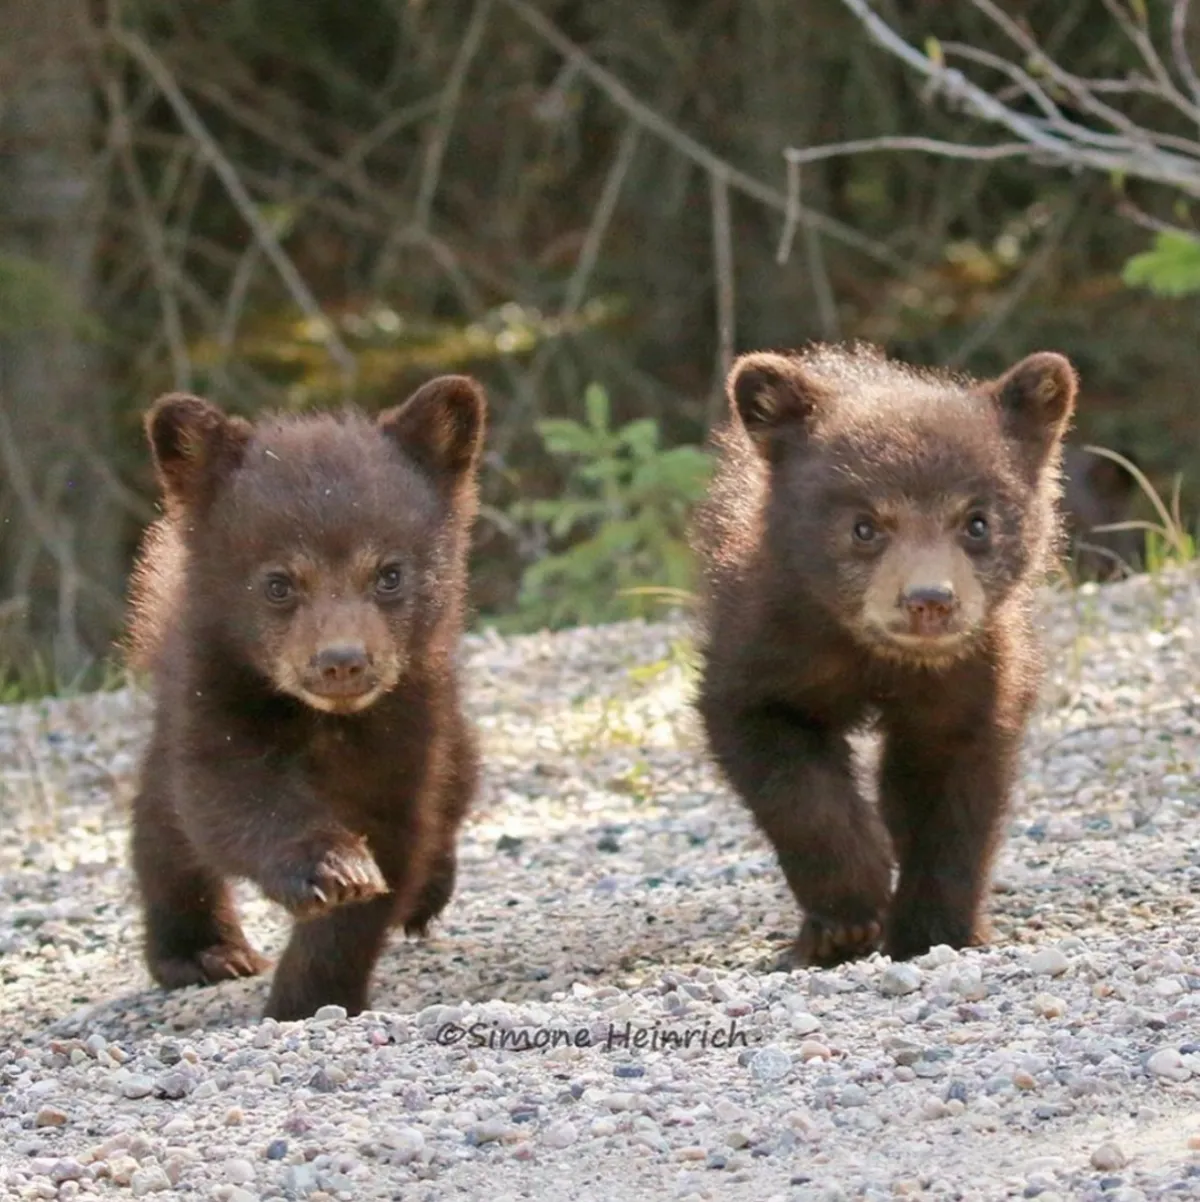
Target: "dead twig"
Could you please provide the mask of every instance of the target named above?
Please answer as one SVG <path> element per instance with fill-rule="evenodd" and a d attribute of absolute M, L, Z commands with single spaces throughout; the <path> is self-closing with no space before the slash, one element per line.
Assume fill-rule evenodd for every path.
<path fill-rule="evenodd" d="M 1187 49 L 1187 25 L 1189 17 L 1190 0 L 1174 0 L 1171 19 L 1172 53 L 1177 70 L 1187 86 L 1193 100 L 1200 106 L 1200 78 L 1193 65 Z"/>
<path fill-rule="evenodd" d="M 572 63 L 615 104 L 641 125 L 710 174 L 723 173 L 728 185 L 775 211 L 786 214 L 787 200 L 785 194 L 725 161 L 638 98 L 613 74 L 593 59 L 527 0 L 500 0 L 508 9 L 566 60 Z M 884 265 L 901 272 L 908 270 L 908 265 L 890 250 L 848 226 L 820 213 L 812 212 L 809 216 L 816 229 Z"/>
<path fill-rule="evenodd" d="M 13 492 L 31 530 L 44 551 L 53 558 L 59 569 L 59 622 L 57 640 L 67 663 L 80 663 L 82 645 L 77 626 L 77 597 L 80 589 L 85 589 L 119 620 L 123 615 L 123 606 L 107 590 L 80 569 L 74 551 L 71 531 L 59 528 L 54 519 L 38 501 L 37 494 L 19 450 L 6 408 L 0 398 L 0 462 L 8 485 Z M 65 469 L 60 465 L 59 473 L 65 481 Z"/>
<path fill-rule="evenodd" d="M 915 149 L 945 156 L 977 159 L 1029 156 L 1062 167 L 1112 173 L 1172 187 L 1188 196 L 1200 197 L 1200 144 L 1150 131 L 1131 121 L 1127 116 L 1098 98 L 1096 87 L 1057 66 L 1020 27 L 990 0 L 971 0 L 972 4 L 987 16 L 1070 95 L 1075 105 L 1118 131 L 1115 135 L 1054 116 L 1034 117 L 1010 107 L 943 60 L 917 50 L 871 8 L 868 0 L 841 0 L 876 44 L 923 76 L 945 98 L 974 117 L 1007 130 L 1018 141 L 989 147 L 966 147 L 933 139 L 909 139 L 906 144 L 889 146 L 876 139 L 870 147 L 858 142 L 785 153 L 808 155 L 807 162 L 827 151 L 831 153 L 858 153 L 866 149 Z M 1174 88 L 1146 35 L 1121 12 L 1115 0 L 1104 0 L 1139 49 L 1158 83 L 1163 97 L 1198 119 L 1200 112 Z"/>
<path fill-rule="evenodd" d="M 433 201 L 439 184 L 442 165 L 451 130 L 460 102 L 464 83 L 471 65 L 478 52 L 494 0 L 478 0 L 472 13 L 441 96 L 439 107 L 426 151 L 415 208 L 413 223 L 419 230 L 428 228 Z"/>
<path fill-rule="evenodd" d="M 731 223 L 728 181 L 722 173 L 714 172 L 709 175 L 712 215 L 712 228 L 717 327 L 717 353 L 716 376 L 710 404 L 710 423 L 717 420 L 722 410 L 724 394 L 723 384 L 733 362 L 735 339 L 735 298 L 734 255 Z"/>
<path fill-rule="evenodd" d="M 341 370 L 347 393 L 352 387 L 356 372 L 355 359 L 342 340 L 250 196 L 232 162 L 225 156 L 164 63 L 141 38 L 127 30 L 117 28 L 112 37 L 146 72 L 158 86 L 184 128 L 197 145 L 224 186 L 231 201 L 249 227 L 295 302 L 313 325 L 331 357 Z"/>
<path fill-rule="evenodd" d="M 174 285 L 176 271 L 167 254 L 164 233 L 151 204 L 133 151 L 130 122 L 120 81 L 113 74 L 106 82 L 105 93 L 110 115 L 110 132 L 140 226 L 145 253 L 159 298 L 164 330 L 170 352 L 175 388 L 181 391 L 190 390 L 192 370 Z"/>

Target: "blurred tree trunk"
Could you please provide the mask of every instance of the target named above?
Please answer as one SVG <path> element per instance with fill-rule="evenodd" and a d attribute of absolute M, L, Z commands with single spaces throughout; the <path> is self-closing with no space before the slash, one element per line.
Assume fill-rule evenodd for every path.
<path fill-rule="evenodd" d="M 98 137 L 100 129 L 86 42 L 86 0 L 2 0 L 4 36 L 0 62 L 0 256 L 7 269 L 0 277 L 0 430 L 7 437 L 0 460 L 0 604 L 8 602 L 9 617 L 0 630 L 0 661 L 27 667 L 35 652 L 61 683 L 77 676 L 110 642 L 121 577 L 120 518 L 94 465 L 104 456 L 111 431 L 110 394 L 105 385 L 98 345 L 80 326 L 92 303 L 102 200 Z"/>

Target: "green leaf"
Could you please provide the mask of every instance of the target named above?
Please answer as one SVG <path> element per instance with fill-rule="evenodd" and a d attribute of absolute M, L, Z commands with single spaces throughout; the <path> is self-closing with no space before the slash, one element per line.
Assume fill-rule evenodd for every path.
<path fill-rule="evenodd" d="M 629 448 L 637 458 L 644 459 L 654 454 L 658 443 L 658 425 L 654 419 L 642 419 L 629 423 L 621 428 L 618 436 L 620 443 Z"/>
<path fill-rule="evenodd" d="M 602 503 L 591 500 L 574 500 L 566 499 L 556 503 L 557 511 L 550 524 L 551 534 L 556 538 L 562 538 L 574 527 L 584 522 L 603 517 L 606 510 Z"/>
<path fill-rule="evenodd" d="M 1176 298 L 1200 292 L 1200 239 L 1172 231 L 1158 233 L 1152 249 L 1135 256 L 1127 262 L 1123 274 L 1123 281 L 1130 287 L 1145 287 L 1155 295 Z"/>
<path fill-rule="evenodd" d="M 627 465 L 616 459 L 607 458 L 597 460 L 579 467 L 575 474 L 578 478 L 589 482 L 602 483 L 614 482 L 619 483 L 628 471 Z"/>
<path fill-rule="evenodd" d="M 610 411 L 609 400 L 607 392 L 602 386 L 593 383 L 586 389 L 584 398 L 587 420 L 593 431 L 599 433 L 608 431 Z"/>
<path fill-rule="evenodd" d="M 570 419 L 544 419 L 536 423 L 536 429 L 547 451 L 554 455 L 574 455 L 588 458 L 594 451 L 596 443 L 594 434 L 586 427 Z"/>

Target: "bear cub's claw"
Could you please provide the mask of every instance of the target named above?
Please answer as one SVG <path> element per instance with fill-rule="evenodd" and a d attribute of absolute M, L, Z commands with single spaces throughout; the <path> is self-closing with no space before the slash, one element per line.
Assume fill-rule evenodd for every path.
<path fill-rule="evenodd" d="M 883 929 L 881 921 L 874 919 L 857 922 L 845 922 L 810 913 L 806 917 L 793 947 L 793 957 L 798 964 L 804 966 L 830 966 L 867 955 L 878 948 Z"/>
<path fill-rule="evenodd" d="M 153 978 L 166 989 L 174 989 L 192 985 L 209 985 L 228 980 L 256 976 L 270 968 L 271 962 L 246 943 L 229 942 L 213 944 L 189 955 L 165 956 L 157 959 L 151 966 Z"/>
<path fill-rule="evenodd" d="M 308 855 L 299 857 L 284 870 L 278 883 L 268 893 L 298 920 L 313 919 L 344 905 L 367 901 L 388 891 L 388 886 L 374 859 L 363 844 L 328 847 Z"/>

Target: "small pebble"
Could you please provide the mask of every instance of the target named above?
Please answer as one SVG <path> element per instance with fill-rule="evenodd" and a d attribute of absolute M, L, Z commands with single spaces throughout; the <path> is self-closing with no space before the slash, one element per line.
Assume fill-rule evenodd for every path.
<path fill-rule="evenodd" d="M 1044 1018 L 1049 1019 L 1060 1017 L 1066 1013 L 1067 1005 L 1063 999 L 1050 994 L 1040 993 L 1033 998 L 1033 1006 L 1035 1013 Z"/>
<path fill-rule="evenodd" d="M 223 1170 L 225 1179 L 234 1185 L 245 1185 L 254 1180 L 255 1170 L 252 1164 L 244 1158 L 234 1158 L 226 1161 Z"/>
<path fill-rule="evenodd" d="M 789 1022 L 793 1033 L 798 1036 L 803 1036 L 811 1034 L 821 1029 L 821 1021 L 811 1014 L 803 1011 L 795 1011 L 789 1017 Z"/>
<path fill-rule="evenodd" d="M 129 1187 L 134 1197 L 142 1197 L 154 1193 L 171 1189 L 171 1182 L 163 1168 L 157 1165 L 137 1169 L 129 1179 Z"/>
<path fill-rule="evenodd" d="M 768 1046 L 760 1049 L 754 1054 L 749 1063 L 749 1072 L 756 1079 L 764 1082 L 781 1080 L 790 1072 L 792 1065 L 791 1057 L 781 1049 L 773 1046 Z M 801 1054 L 803 1059 L 804 1048 L 802 1045 Z"/>
<path fill-rule="evenodd" d="M 119 1155 L 108 1160 L 109 1176 L 114 1183 L 120 1186 L 130 1186 L 133 1175 L 138 1171 L 139 1167 L 137 1160 L 127 1155 Z"/>
<path fill-rule="evenodd" d="M 331 1073 L 322 1067 L 316 1070 L 310 1077 L 307 1083 L 310 1088 L 320 1092 L 334 1092 L 337 1088 L 337 1084 Z"/>
<path fill-rule="evenodd" d="M 426 1144 L 425 1138 L 422 1132 L 412 1127 L 400 1126 L 385 1133 L 380 1142 L 390 1151 L 390 1159 L 400 1164 L 406 1164 L 422 1155 Z M 267 1148 L 267 1159 L 281 1159 L 286 1155 L 287 1147 L 286 1141 L 274 1140 Z"/>
<path fill-rule="evenodd" d="M 544 1144 L 551 1148 L 560 1149 L 565 1148 L 575 1143 L 578 1138 L 578 1131 L 574 1124 L 568 1121 L 553 1123 L 543 1132 L 541 1139 Z"/>
<path fill-rule="evenodd" d="M 1127 1163 L 1127 1158 L 1119 1146 L 1114 1143 L 1107 1142 L 1098 1146 L 1091 1155 L 1090 1162 L 1093 1168 L 1103 1172 L 1114 1172 L 1124 1167 Z"/>
<path fill-rule="evenodd" d="M 498 1117 L 482 1121 L 471 1128 L 467 1133 L 467 1142 L 473 1146 L 477 1146 L 501 1140 L 505 1137 L 509 1129 L 506 1123 Z"/>
<path fill-rule="evenodd" d="M 1059 976 L 1066 972 L 1069 967 L 1069 961 L 1065 954 L 1057 947 L 1044 947 L 1031 954 L 1026 961 L 1027 966 L 1033 974 L 1047 976 Z"/>
<path fill-rule="evenodd" d="M 64 1158 L 55 1161 L 48 1172 L 52 1181 L 59 1184 L 66 1182 L 76 1182 L 88 1175 L 86 1167 L 75 1158 Z"/>
<path fill-rule="evenodd" d="M 1191 1071 L 1184 1062 L 1180 1053 L 1175 1048 L 1165 1048 L 1153 1054 L 1147 1061 L 1147 1067 L 1154 1076 L 1173 1081 L 1180 1082 L 1188 1080 L 1191 1076 Z"/>
<path fill-rule="evenodd" d="M 154 1090 L 154 1081 L 148 1076 L 137 1074 L 127 1074 L 121 1082 L 120 1091 L 125 1098 L 132 1099 L 138 1099 L 148 1097 Z"/>
<path fill-rule="evenodd" d="M 886 996 L 903 996 L 914 992 L 922 987 L 923 973 L 912 964 L 905 962 L 898 962 L 888 966 L 881 975 L 879 982 L 879 991 Z"/>

